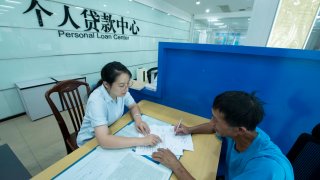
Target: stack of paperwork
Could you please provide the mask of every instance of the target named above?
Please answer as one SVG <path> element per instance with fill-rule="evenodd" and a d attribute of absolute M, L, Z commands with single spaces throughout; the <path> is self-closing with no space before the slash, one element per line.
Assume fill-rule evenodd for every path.
<path fill-rule="evenodd" d="M 158 148 L 162 148 L 169 149 L 176 155 L 183 155 L 183 150 L 186 150 L 193 151 L 193 144 L 192 139 L 190 134 L 188 135 L 175 135 L 174 128 L 173 126 L 168 126 L 152 125 L 148 127 L 150 127 L 151 133 L 152 134 L 158 135 L 161 139 L 163 141 L 155 146 L 141 146 L 136 148 L 136 153 L 142 155 L 152 155 L 152 153 L 157 151 Z M 139 134 L 139 137 L 143 137 L 143 135 Z"/>
<path fill-rule="evenodd" d="M 142 118 L 149 126 L 152 134 L 158 135 L 162 140 L 162 142 L 156 146 L 152 147 L 137 147 L 135 150 L 131 148 L 115 149 L 103 149 L 99 146 L 94 149 L 70 166 L 64 171 L 51 179 L 73 179 L 96 180 L 100 179 L 117 180 L 121 179 L 140 180 L 149 180 L 151 179 L 168 180 L 172 172 L 171 170 L 161 164 L 153 162 L 150 157 L 140 155 L 150 155 L 159 148 L 168 148 L 176 155 L 182 155 L 184 150 L 189 150 L 193 151 L 193 145 L 191 135 L 177 136 L 175 134 L 172 126 L 167 123 L 160 121 L 148 116 L 143 115 Z M 117 133 L 116 134 L 117 136 L 136 137 L 142 136 L 136 130 L 133 122 L 131 122 Z"/>

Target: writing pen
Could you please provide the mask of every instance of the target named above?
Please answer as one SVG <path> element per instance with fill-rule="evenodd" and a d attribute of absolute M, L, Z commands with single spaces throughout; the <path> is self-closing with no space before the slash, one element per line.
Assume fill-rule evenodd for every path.
<path fill-rule="evenodd" d="M 182 118 L 180 118 L 180 120 L 178 124 L 176 129 L 175 134 L 176 135 L 177 130 L 180 126 L 182 121 Z"/>

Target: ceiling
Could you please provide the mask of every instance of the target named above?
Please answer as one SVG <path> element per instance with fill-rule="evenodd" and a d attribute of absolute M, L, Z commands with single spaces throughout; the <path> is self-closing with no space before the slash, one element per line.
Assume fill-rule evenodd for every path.
<path fill-rule="evenodd" d="M 243 11 L 251 11 L 253 6 L 254 0 L 199 0 L 201 4 L 197 5 L 196 4 L 196 0 L 162 0 L 184 11 L 194 15 L 205 14 L 206 14 L 206 9 L 210 9 L 210 13 L 236 12 Z"/>
<path fill-rule="evenodd" d="M 207 30 L 208 28 L 217 29 L 231 29 L 239 31 L 243 30 L 247 30 L 250 22 L 250 18 L 246 18 L 240 17 L 242 18 L 230 18 L 220 19 L 220 20 L 215 22 L 211 22 L 206 20 L 201 19 L 199 20 L 195 20 L 194 24 L 194 28 L 197 29 L 203 29 L 205 26 Z"/>
<path fill-rule="evenodd" d="M 196 6 L 196 0 L 162 0 L 186 12 L 202 18 L 195 18 L 195 29 L 211 28 L 216 29 L 227 29 L 225 28 L 237 30 L 247 29 L 249 25 L 250 21 L 250 16 L 246 17 L 237 17 L 238 14 L 245 12 L 251 12 L 254 4 L 254 0 L 199 0 L 200 4 Z M 218 19 L 214 22 L 210 21 L 211 18 Z M 206 9 L 210 9 L 209 13 L 206 12 Z M 233 18 L 227 15 L 233 14 Z M 221 16 L 224 13 L 226 17 Z M 215 15 L 219 14 L 219 17 L 215 16 Z"/>

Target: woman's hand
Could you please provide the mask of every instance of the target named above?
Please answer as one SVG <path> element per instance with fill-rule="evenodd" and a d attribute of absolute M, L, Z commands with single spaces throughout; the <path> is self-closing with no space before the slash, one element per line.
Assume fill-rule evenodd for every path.
<path fill-rule="evenodd" d="M 152 134 L 150 134 L 144 137 L 143 138 L 144 143 L 142 143 L 146 146 L 154 146 L 161 142 L 161 140 L 159 136 Z"/>
<path fill-rule="evenodd" d="M 141 122 L 135 122 L 135 126 L 138 132 L 144 135 L 146 135 L 150 134 L 150 129 L 148 125 L 143 121 L 139 121 Z"/>

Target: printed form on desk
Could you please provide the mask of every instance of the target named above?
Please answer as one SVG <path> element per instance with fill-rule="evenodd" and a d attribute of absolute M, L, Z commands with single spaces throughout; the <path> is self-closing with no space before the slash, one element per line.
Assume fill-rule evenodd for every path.
<path fill-rule="evenodd" d="M 183 150 L 188 150 L 193 151 L 193 144 L 192 139 L 190 134 L 188 135 L 175 135 L 174 128 L 175 127 L 171 126 L 149 125 L 151 133 L 157 135 L 161 138 L 162 142 L 158 144 L 155 146 L 141 146 L 136 148 L 136 153 L 142 155 L 152 155 L 152 153 L 157 151 L 158 148 L 167 148 L 171 150 L 175 155 L 183 155 Z M 139 137 L 143 137 L 143 135 L 139 133 Z"/>
<path fill-rule="evenodd" d="M 152 155 L 152 153 L 157 151 L 158 148 L 167 148 L 171 150 L 176 156 L 179 156 L 183 154 L 183 150 L 186 150 L 193 151 L 193 144 L 192 139 L 190 134 L 188 135 L 175 135 L 174 131 L 174 127 L 172 125 L 154 118 L 146 115 L 142 115 L 142 120 L 148 124 L 150 128 L 151 132 L 151 134 L 155 134 L 161 138 L 162 142 L 157 145 L 158 146 L 148 146 L 136 147 L 136 153 L 142 155 Z M 143 137 L 143 135 L 138 133 L 135 128 L 134 123 L 135 122 L 131 122 L 117 133 L 116 134 L 117 136 L 134 137 Z"/>
<path fill-rule="evenodd" d="M 61 180 L 66 179 L 100 180 L 104 179 L 113 180 L 121 180 L 125 179 L 136 180 L 141 180 L 143 179 L 148 180 L 155 179 L 164 180 L 168 180 L 172 172 L 171 170 L 161 165 L 159 165 L 135 153 L 130 149 L 117 149 L 113 150 L 109 149 L 102 149 L 101 147 L 97 147 L 96 149 L 91 152 L 67 169 L 53 179 Z"/>
<path fill-rule="evenodd" d="M 104 149 L 98 146 L 66 169 L 66 170 L 51 179 L 76 179 L 91 180 L 101 179 L 120 180 L 124 179 L 137 180 L 154 180 L 152 179 L 167 180 L 170 178 L 172 171 L 161 164 L 157 164 L 150 160 L 151 157 L 143 156 L 140 155 L 131 148 L 119 149 Z M 193 150 L 193 145 L 191 135 L 183 136 L 175 136 L 173 126 L 167 123 L 145 115 L 142 115 L 142 120 L 146 122 L 151 129 L 151 133 L 156 134 L 164 141 L 159 145 L 155 147 L 142 147 L 144 149 L 144 153 L 139 154 L 148 154 L 150 155 L 159 148 L 168 148 L 177 154 L 182 155 L 182 150 Z M 139 133 L 136 131 L 134 122 L 132 121 L 118 132 L 114 135 L 129 137 L 138 137 Z M 137 147 L 136 151 L 140 149 L 141 147 Z"/>
<path fill-rule="evenodd" d="M 162 140 L 162 143 L 161 143 L 156 146 L 151 147 L 153 146 L 136 147 L 136 153 L 142 155 L 152 155 L 152 153 L 157 151 L 158 148 L 167 148 L 171 150 L 175 155 L 179 156 L 183 154 L 183 150 L 188 150 L 192 151 L 194 150 L 191 135 L 175 135 L 174 132 L 174 126 L 165 122 L 156 119 L 152 117 L 146 115 L 142 115 L 142 120 L 148 124 L 150 128 L 152 134 L 158 135 Z M 117 136 L 134 137 L 143 137 L 143 135 L 138 133 L 135 128 L 134 123 L 135 122 L 131 122 L 117 133 L 116 134 Z"/>

